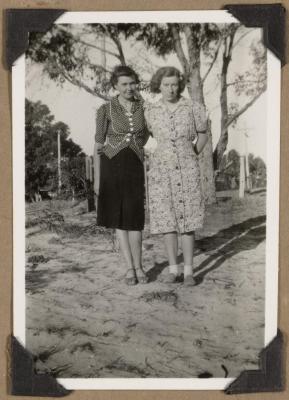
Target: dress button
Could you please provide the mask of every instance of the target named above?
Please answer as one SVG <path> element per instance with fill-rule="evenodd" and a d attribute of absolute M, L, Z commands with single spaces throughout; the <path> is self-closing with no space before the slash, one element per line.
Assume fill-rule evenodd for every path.
<path fill-rule="evenodd" d="M 179 168 L 177 165 L 176 167 L 177 171 Z"/>
<path fill-rule="evenodd" d="M 130 139 L 128 138 L 127 137 L 126 142 L 130 142 Z"/>
<path fill-rule="evenodd" d="M 183 215 L 180 215 L 180 219 L 183 219 Z"/>
<path fill-rule="evenodd" d="M 181 183 L 177 183 L 177 186 L 181 186 Z"/>

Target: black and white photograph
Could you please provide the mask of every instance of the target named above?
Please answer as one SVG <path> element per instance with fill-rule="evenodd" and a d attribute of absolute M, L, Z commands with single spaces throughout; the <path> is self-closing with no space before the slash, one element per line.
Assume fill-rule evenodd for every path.
<path fill-rule="evenodd" d="M 244 371 L 258 369 L 259 353 L 277 333 L 278 215 L 279 165 L 280 62 L 264 45 L 262 28 L 246 27 L 226 11 L 148 12 L 66 12 L 45 33 L 30 32 L 28 50 L 13 66 L 13 93 L 14 288 L 14 334 L 34 357 L 37 374 L 50 373 L 69 389 L 118 389 L 223 389 Z"/>

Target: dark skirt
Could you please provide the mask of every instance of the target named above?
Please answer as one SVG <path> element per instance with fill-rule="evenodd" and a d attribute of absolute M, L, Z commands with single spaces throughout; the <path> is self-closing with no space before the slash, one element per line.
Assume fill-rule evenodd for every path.
<path fill-rule="evenodd" d="M 133 150 L 129 148 L 125 148 L 110 160 L 105 154 L 101 154 L 100 167 L 100 179 L 99 194 L 97 212 L 97 225 L 109 228 L 140 231 L 144 229 L 144 195 L 145 191 L 144 182 L 144 168 L 142 163 Z"/>

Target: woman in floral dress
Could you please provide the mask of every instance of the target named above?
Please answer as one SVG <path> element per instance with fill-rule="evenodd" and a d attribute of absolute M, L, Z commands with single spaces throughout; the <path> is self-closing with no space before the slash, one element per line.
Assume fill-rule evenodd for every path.
<path fill-rule="evenodd" d="M 180 96 L 185 87 L 185 81 L 179 70 L 173 67 L 163 67 L 156 72 L 151 81 L 151 92 L 156 93 L 162 93 L 162 98 L 154 104 L 147 104 L 145 110 L 145 117 L 149 128 L 157 142 L 157 147 L 150 159 L 150 169 L 148 177 L 150 220 L 151 234 L 164 234 L 164 238 L 167 255 L 169 262 L 169 272 L 165 278 L 165 282 L 172 283 L 176 281 L 178 270 L 177 260 L 178 242 L 178 234 L 180 234 L 184 260 L 184 285 L 191 286 L 196 284 L 193 273 L 194 230 L 202 227 L 204 218 L 204 202 L 201 189 L 200 169 L 197 156 L 203 149 L 207 141 L 207 124 L 205 110 L 200 106 L 193 104 L 191 100 Z"/>

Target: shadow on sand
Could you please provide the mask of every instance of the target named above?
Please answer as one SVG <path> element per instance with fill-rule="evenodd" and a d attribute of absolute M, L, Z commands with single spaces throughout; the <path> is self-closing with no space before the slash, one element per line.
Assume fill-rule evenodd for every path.
<path fill-rule="evenodd" d="M 195 255 L 202 253 L 207 255 L 207 258 L 195 269 L 196 279 L 199 285 L 203 280 L 204 276 L 208 273 L 216 269 L 222 265 L 222 263 L 234 255 L 246 250 L 251 250 L 257 247 L 266 238 L 266 228 L 265 224 L 266 220 L 266 216 L 264 215 L 246 220 L 241 223 L 233 225 L 228 228 L 224 229 L 213 235 L 196 240 L 195 247 Z M 162 272 L 168 265 L 168 262 L 163 262 L 155 265 L 147 272 L 150 282 L 155 281 Z M 178 263 L 183 262 L 183 256 L 181 253 L 178 257 Z"/>

